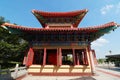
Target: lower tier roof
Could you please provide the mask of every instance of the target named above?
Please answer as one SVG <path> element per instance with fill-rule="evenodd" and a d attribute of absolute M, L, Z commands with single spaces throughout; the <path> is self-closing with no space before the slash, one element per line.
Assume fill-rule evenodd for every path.
<path fill-rule="evenodd" d="M 46 31 L 91 31 L 89 32 L 93 31 L 97 31 L 102 29 L 109 28 L 113 26 L 116 26 L 117 28 L 117 23 L 111 22 L 107 23 L 102 25 L 94 26 L 79 28 L 32 28 L 24 26 L 21 26 L 13 24 L 7 23 L 5 23 L 1 26 L 4 27 L 14 29 L 18 29 L 19 30 L 28 32 L 29 31 L 34 31 L 32 32 L 37 31 L 37 32 Z"/>
<path fill-rule="evenodd" d="M 9 30 L 11 32 L 15 34 L 22 34 L 20 33 L 28 35 L 23 37 L 28 37 L 30 35 L 34 35 L 38 34 L 36 35 L 46 33 L 48 34 L 55 33 L 63 34 L 64 33 L 71 34 L 75 33 L 74 34 L 82 35 L 80 36 L 86 35 L 87 32 L 87 35 L 91 35 L 93 39 L 92 40 L 91 42 L 97 39 L 105 34 L 110 32 L 112 29 L 114 32 L 114 28 L 115 30 L 118 26 L 118 24 L 114 22 L 110 22 L 102 25 L 94 26 L 79 28 L 31 28 L 23 26 L 16 25 L 8 23 L 3 24 L 2 27 L 4 27 L 4 28 Z"/>

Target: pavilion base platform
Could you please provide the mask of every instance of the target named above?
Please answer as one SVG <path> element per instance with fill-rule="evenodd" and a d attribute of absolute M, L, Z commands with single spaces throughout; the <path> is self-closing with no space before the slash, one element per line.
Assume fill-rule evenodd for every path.
<path fill-rule="evenodd" d="M 39 65 L 31 65 L 28 69 L 28 73 L 33 75 L 40 76 L 90 76 L 94 75 L 92 74 L 90 66 L 87 66 L 83 65 L 85 66 L 79 65 L 74 66 L 66 65 L 57 66 L 53 65 L 47 65 L 43 66 Z"/>

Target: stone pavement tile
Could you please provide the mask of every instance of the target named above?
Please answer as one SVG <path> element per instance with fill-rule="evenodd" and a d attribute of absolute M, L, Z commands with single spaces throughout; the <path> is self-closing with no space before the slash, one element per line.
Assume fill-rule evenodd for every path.
<path fill-rule="evenodd" d="M 112 76 L 120 78 L 120 71 L 118 70 L 119 71 L 115 70 L 109 69 L 100 68 L 96 68 L 97 71 L 102 72 L 106 74 L 108 74 Z"/>
<path fill-rule="evenodd" d="M 95 78 L 97 80 L 120 80 L 119 74 L 120 76 L 119 72 L 105 69 L 100 68 L 96 68 L 96 72 L 97 76 L 93 76 L 93 78 Z M 116 76 L 117 75 L 119 76 Z"/>
<path fill-rule="evenodd" d="M 94 79 L 99 80 L 120 80 L 120 78 L 107 74 L 106 74 L 102 72 L 98 72 L 97 70 L 96 74 L 97 72 L 97 76 L 93 76 Z"/>
<path fill-rule="evenodd" d="M 88 76 L 34 76 L 30 75 L 26 77 L 21 80 L 97 80 L 93 78 L 94 77 Z"/>
<path fill-rule="evenodd" d="M 96 75 L 94 76 L 36 76 L 28 75 L 21 80 L 120 80 L 120 77 L 115 77 L 117 76 L 113 75 L 112 74 L 116 74 L 120 75 L 119 72 L 115 71 L 109 70 L 99 68 L 95 68 L 98 69 L 96 71 Z M 113 73 L 111 74 L 110 74 L 104 73 L 106 72 Z M 103 71 L 100 71 L 101 70 Z"/>
<path fill-rule="evenodd" d="M 119 74 L 120 76 L 120 69 L 118 68 L 113 68 L 107 69 L 109 68 L 104 68 L 100 67 L 102 68 L 96 67 L 96 70 L 102 70 L 108 72 L 114 73 L 115 74 Z"/>
<path fill-rule="evenodd" d="M 82 77 L 70 79 L 68 80 L 97 80 L 91 76 L 84 76 Z"/>

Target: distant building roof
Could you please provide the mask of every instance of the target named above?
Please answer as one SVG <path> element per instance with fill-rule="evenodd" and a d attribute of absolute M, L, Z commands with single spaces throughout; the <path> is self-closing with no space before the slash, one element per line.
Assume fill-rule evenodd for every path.
<path fill-rule="evenodd" d="M 120 58 L 120 54 L 116 54 L 112 55 L 106 55 L 106 57 L 111 58 Z"/>

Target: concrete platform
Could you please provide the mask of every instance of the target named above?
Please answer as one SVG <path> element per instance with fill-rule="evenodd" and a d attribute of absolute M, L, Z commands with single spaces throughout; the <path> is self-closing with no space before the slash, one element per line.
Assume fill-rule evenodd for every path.
<path fill-rule="evenodd" d="M 101 68 L 97 67 L 96 70 L 96 75 L 92 76 L 36 76 L 28 75 L 24 77 L 21 79 L 16 79 L 19 80 L 120 80 L 120 72 L 118 71 L 115 70 L 117 69 L 114 70 Z"/>

